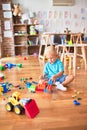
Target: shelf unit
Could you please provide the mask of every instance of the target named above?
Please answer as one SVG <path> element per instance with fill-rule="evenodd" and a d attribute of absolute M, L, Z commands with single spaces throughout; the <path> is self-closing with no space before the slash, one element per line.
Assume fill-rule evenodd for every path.
<path fill-rule="evenodd" d="M 28 51 L 27 47 L 28 49 L 27 44 L 27 25 L 25 24 L 14 24 L 14 45 L 15 51 L 15 55 L 19 55 L 19 54 L 23 55 L 27 55 L 28 53 L 27 49 Z"/>
<path fill-rule="evenodd" d="M 38 31 L 36 35 L 31 35 L 29 34 L 30 30 L 30 26 L 32 25 L 23 24 L 19 23 L 20 24 L 14 24 L 14 41 L 15 55 L 20 55 L 18 54 L 25 55 L 30 55 L 36 52 L 37 54 L 39 51 L 39 44 L 38 46 L 39 40 L 38 41 L 39 38 L 39 33 Z M 35 26 L 34 24 L 33 26 Z"/>

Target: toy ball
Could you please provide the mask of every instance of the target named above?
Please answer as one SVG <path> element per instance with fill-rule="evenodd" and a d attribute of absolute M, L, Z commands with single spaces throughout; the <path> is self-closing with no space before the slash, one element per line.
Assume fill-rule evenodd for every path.
<path fill-rule="evenodd" d="M 36 53 L 32 54 L 35 56 L 33 57 L 38 57 L 38 54 Z"/>

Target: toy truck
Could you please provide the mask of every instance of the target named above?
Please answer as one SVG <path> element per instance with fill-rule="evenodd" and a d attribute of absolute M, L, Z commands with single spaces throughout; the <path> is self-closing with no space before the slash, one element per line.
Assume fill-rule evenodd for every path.
<path fill-rule="evenodd" d="M 34 99 L 25 98 L 21 98 L 21 94 L 18 92 L 14 92 L 10 98 L 9 98 L 7 103 L 5 107 L 6 107 L 6 110 L 10 112 L 10 111 L 14 110 L 15 113 L 19 115 L 23 113 L 24 111 L 26 115 L 31 118 L 35 117 L 39 112 L 39 109 Z"/>

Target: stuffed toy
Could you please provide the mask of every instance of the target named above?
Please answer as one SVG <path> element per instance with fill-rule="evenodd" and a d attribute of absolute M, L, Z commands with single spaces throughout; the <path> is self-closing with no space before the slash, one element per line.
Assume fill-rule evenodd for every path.
<path fill-rule="evenodd" d="M 35 29 L 35 26 L 31 25 L 33 26 L 30 26 L 30 33 L 29 31 L 30 35 L 36 35 L 37 33 Z"/>
<path fill-rule="evenodd" d="M 14 16 L 22 16 L 22 9 L 19 4 L 14 4 L 12 9 L 13 15 Z"/>

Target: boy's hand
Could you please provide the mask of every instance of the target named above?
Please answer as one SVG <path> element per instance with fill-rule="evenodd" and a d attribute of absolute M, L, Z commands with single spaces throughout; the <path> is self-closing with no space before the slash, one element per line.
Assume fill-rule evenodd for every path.
<path fill-rule="evenodd" d="M 51 80 L 55 82 L 56 78 L 56 76 L 52 76 L 54 77 L 51 77 Z"/>

